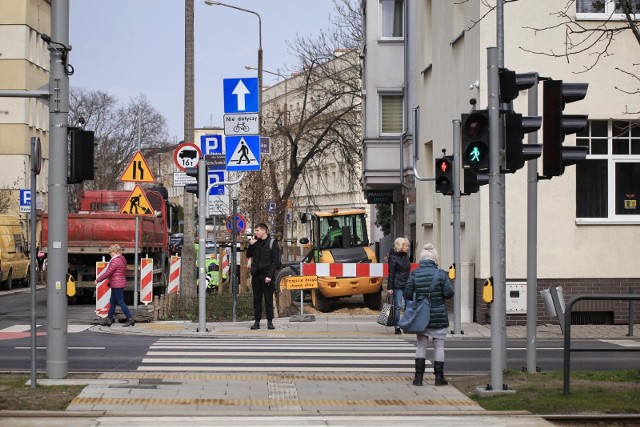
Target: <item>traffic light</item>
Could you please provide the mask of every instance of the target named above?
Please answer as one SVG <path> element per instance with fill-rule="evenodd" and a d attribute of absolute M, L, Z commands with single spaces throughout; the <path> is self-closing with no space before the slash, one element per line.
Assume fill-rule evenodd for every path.
<path fill-rule="evenodd" d="M 70 161 L 69 175 L 67 181 L 69 184 L 80 183 L 86 180 L 94 180 L 94 132 L 80 129 L 74 129 L 69 131 L 70 139 L 70 151 L 69 155 Z"/>
<path fill-rule="evenodd" d="M 534 72 L 524 73 L 517 73 L 505 68 L 499 68 L 500 101 L 503 103 L 509 103 L 519 96 L 519 91 L 531 88 L 538 83 L 538 73 Z"/>
<path fill-rule="evenodd" d="M 436 171 L 435 176 L 436 192 L 445 195 L 453 195 L 453 156 L 444 156 L 435 160 L 435 167 Z"/>
<path fill-rule="evenodd" d="M 485 185 L 489 183 L 489 178 L 488 174 L 480 171 L 476 171 L 469 169 L 464 169 L 464 175 L 463 180 L 464 184 L 463 191 L 464 194 L 471 194 L 479 192 L 479 186 Z"/>
<path fill-rule="evenodd" d="M 582 100 L 586 95 L 589 83 L 565 83 L 561 80 L 548 80 L 544 82 L 543 97 L 543 175 L 548 178 L 562 175 L 566 166 L 578 163 L 585 160 L 588 152 L 588 147 L 561 147 L 566 135 L 575 133 L 585 128 L 588 123 L 588 115 L 562 115 L 566 103 Z"/>
<path fill-rule="evenodd" d="M 539 144 L 523 144 L 524 134 L 536 131 L 541 127 L 542 121 L 542 117 L 524 117 L 520 114 L 510 112 L 504 114 L 505 138 L 505 172 L 513 173 L 525 166 L 525 161 L 534 159 L 540 157 L 543 147 Z"/>
<path fill-rule="evenodd" d="M 186 175 L 189 176 L 196 178 L 196 182 L 191 184 L 186 184 L 185 187 L 185 191 L 194 194 L 198 195 L 199 184 L 198 181 L 198 167 L 197 166 L 193 167 L 186 167 L 185 170 Z"/>
<path fill-rule="evenodd" d="M 482 170 L 489 169 L 489 117 L 488 110 L 478 110 L 468 114 L 463 114 L 461 119 L 462 127 L 462 163 L 464 168 L 469 168 L 475 170 Z"/>

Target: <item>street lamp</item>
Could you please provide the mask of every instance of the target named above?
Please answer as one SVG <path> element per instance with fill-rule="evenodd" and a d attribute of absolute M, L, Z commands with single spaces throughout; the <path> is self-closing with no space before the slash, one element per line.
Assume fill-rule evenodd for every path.
<path fill-rule="evenodd" d="M 284 106 L 283 110 L 284 114 L 284 122 L 285 126 L 288 125 L 288 77 L 278 72 L 275 72 L 263 69 L 261 71 L 284 79 Z M 246 66 L 244 68 L 248 70 L 256 70 L 260 71 L 256 67 Z M 260 109 L 262 112 L 262 106 L 260 103 Z M 259 89 L 262 91 L 262 88 Z"/>
<path fill-rule="evenodd" d="M 261 26 L 261 16 L 257 12 L 217 1 L 211 0 L 204 0 L 204 3 L 208 5 L 217 5 L 226 7 L 249 13 L 250 13 L 258 17 L 259 27 L 259 37 L 258 60 L 258 104 L 261 108 L 262 103 L 262 79 L 263 51 L 262 47 Z M 261 109 L 258 113 L 259 123 L 259 129 L 261 135 L 263 128 L 262 119 L 262 113 Z"/>

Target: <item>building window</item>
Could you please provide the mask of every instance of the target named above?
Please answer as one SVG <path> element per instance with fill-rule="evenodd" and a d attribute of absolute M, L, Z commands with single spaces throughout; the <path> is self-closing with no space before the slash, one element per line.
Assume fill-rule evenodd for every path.
<path fill-rule="evenodd" d="M 621 0 L 576 0 L 576 17 L 579 19 L 606 20 L 622 20 L 626 19 L 623 8 L 621 4 Z M 640 0 L 622 0 L 629 2 L 632 14 L 640 14 Z"/>
<path fill-rule="evenodd" d="M 381 111 L 380 115 L 381 119 L 381 134 L 386 135 L 394 135 L 401 134 L 403 130 L 403 95 L 392 94 L 394 95 L 381 95 L 380 98 Z"/>
<path fill-rule="evenodd" d="M 382 39 L 394 39 L 403 38 L 403 0 L 380 0 L 380 34 Z"/>
<path fill-rule="evenodd" d="M 576 217 L 585 219 L 590 218 L 630 221 L 640 221 L 640 207 L 638 203 L 640 196 L 640 121 L 600 120 L 592 120 L 586 129 L 577 134 L 576 145 L 589 147 L 589 153 L 586 161 L 577 165 L 576 176 Z"/>

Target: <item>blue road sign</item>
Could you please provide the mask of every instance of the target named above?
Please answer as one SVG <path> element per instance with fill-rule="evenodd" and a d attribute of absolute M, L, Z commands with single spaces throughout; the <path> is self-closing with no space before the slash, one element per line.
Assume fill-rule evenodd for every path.
<path fill-rule="evenodd" d="M 228 114 L 233 113 L 259 113 L 259 105 L 258 78 L 229 78 L 223 80 L 224 112 Z"/>
<path fill-rule="evenodd" d="M 224 149 L 222 135 L 214 134 L 208 134 L 200 136 L 200 146 L 203 156 L 210 154 L 224 154 Z"/>
<path fill-rule="evenodd" d="M 260 170 L 261 166 L 260 139 L 259 135 L 247 135 L 243 136 L 226 136 L 226 162 L 228 171 L 255 171 Z"/>
<path fill-rule="evenodd" d="M 29 189 L 20 189 L 19 198 L 20 198 L 19 203 L 20 208 L 20 212 L 30 212 L 31 206 L 31 190 Z"/>
<path fill-rule="evenodd" d="M 208 170 L 208 178 L 207 187 L 216 182 L 224 182 L 224 171 L 214 171 Z M 216 185 L 218 186 L 213 186 L 209 192 L 209 195 L 225 195 L 225 185 Z"/>

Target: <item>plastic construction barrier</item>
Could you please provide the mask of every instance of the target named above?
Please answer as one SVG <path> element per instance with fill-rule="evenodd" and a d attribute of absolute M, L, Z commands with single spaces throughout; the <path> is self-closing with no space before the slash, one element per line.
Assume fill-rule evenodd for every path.
<path fill-rule="evenodd" d="M 167 294 L 179 293 L 180 289 L 180 284 L 181 262 L 181 257 L 177 256 L 171 256 L 170 263 L 170 270 L 168 290 Z"/>
<path fill-rule="evenodd" d="M 109 280 L 108 279 L 98 282 L 96 292 L 96 309 L 95 311 L 97 315 L 102 318 L 106 318 L 110 307 L 111 289 L 109 286 Z M 108 268 L 108 263 L 104 261 L 96 262 L 96 277 L 98 277 Z"/>
<path fill-rule="evenodd" d="M 152 302 L 153 286 L 153 259 L 149 258 L 142 258 L 141 261 L 141 274 L 140 297 L 140 302 L 146 305 Z"/>
<path fill-rule="evenodd" d="M 321 277 L 388 277 L 388 263 L 303 263 L 301 266 L 301 274 L 305 276 L 309 275 L 313 275 Z M 411 272 L 419 267 L 419 263 L 411 263 Z"/>

